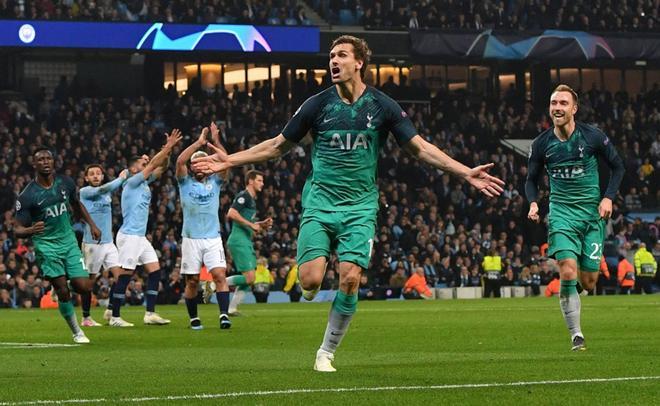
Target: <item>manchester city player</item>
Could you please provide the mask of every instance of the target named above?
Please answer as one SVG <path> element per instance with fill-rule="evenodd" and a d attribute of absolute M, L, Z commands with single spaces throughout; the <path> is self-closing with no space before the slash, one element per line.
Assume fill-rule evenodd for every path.
<path fill-rule="evenodd" d="M 85 170 L 85 179 L 89 185 L 80 189 L 80 199 L 95 223 L 101 228 L 101 241 L 95 241 L 91 234 L 89 225 L 85 225 L 82 247 L 85 263 L 91 280 L 95 281 L 101 269 L 109 270 L 116 280 L 122 271 L 119 262 L 118 251 L 113 241 L 112 226 L 112 194 L 120 188 L 128 177 L 128 170 L 123 170 L 117 178 L 102 185 L 105 175 L 103 168 L 100 164 L 91 164 Z M 81 304 L 83 316 L 82 326 L 101 326 L 90 316 L 91 298 L 91 293 L 81 295 Z M 110 310 L 106 310 L 109 321 Z"/>
<path fill-rule="evenodd" d="M 158 325 L 169 324 L 170 320 L 163 318 L 155 312 L 155 307 L 160 280 L 160 267 L 158 258 L 154 249 L 150 242 L 146 237 L 146 232 L 151 200 L 151 191 L 149 184 L 161 176 L 167 167 L 169 157 L 174 147 L 182 138 L 179 129 L 174 129 L 170 135 L 166 134 L 167 141 L 163 148 L 150 161 L 146 156 L 132 158 L 128 165 L 131 175 L 124 184 L 121 199 L 123 222 L 116 239 L 119 254 L 119 258 L 123 271 L 116 283 L 113 295 L 112 316 L 110 320 L 110 325 L 116 327 L 130 327 L 134 325 L 123 320 L 120 315 L 121 303 L 125 296 L 126 289 L 132 274 L 137 266 L 142 265 L 148 274 L 146 296 L 147 304 L 143 322 L 148 325 Z"/>
<path fill-rule="evenodd" d="M 185 276 L 186 285 L 184 296 L 190 320 L 190 327 L 195 330 L 199 330 L 203 328 L 201 321 L 198 316 L 197 302 L 199 278 L 201 268 L 204 264 L 211 274 L 216 285 L 216 296 L 220 311 L 219 321 L 221 330 L 232 327 L 228 316 L 229 296 L 229 290 L 226 278 L 226 260 L 220 231 L 219 210 L 219 198 L 221 186 L 223 182 L 222 178 L 216 174 L 208 176 L 201 172 L 189 173 L 188 164 L 192 157 L 207 156 L 206 152 L 198 150 L 207 144 L 208 128 L 205 127 L 197 140 L 182 152 L 176 160 L 176 178 L 179 185 L 179 192 L 183 213 L 181 274 Z M 215 123 L 211 126 L 215 131 Z"/>
<path fill-rule="evenodd" d="M 502 193 L 502 181 L 487 173 L 493 164 L 479 166 L 471 169 L 453 159 L 418 135 L 410 119 L 396 102 L 383 93 L 362 82 L 371 53 L 365 40 L 345 35 L 336 39 L 331 46 L 329 65 L 333 86 L 311 97 L 303 103 L 280 134 L 249 149 L 228 156 L 217 149 L 215 155 L 195 161 L 194 168 L 209 173 L 276 158 L 287 152 L 310 131 L 313 140 L 312 153 L 312 168 L 303 190 L 303 207 L 298 244 L 299 279 L 306 299 L 311 300 L 319 289 L 324 275 L 331 248 L 335 249 L 339 259 L 340 286 L 332 306 L 322 344 L 317 352 L 314 371 L 335 372 L 333 365 L 334 354 L 347 330 L 357 306 L 357 294 L 361 272 L 368 267 L 374 241 L 378 203 L 376 173 L 379 150 L 391 132 L 400 146 L 421 160 L 435 167 L 459 176 L 489 197 Z"/>
<path fill-rule="evenodd" d="M 525 189 L 530 205 L 528 218 L 536 222 L 540 220 L 538 202 L 538 181 L 544 165 L 549 176 L 550 186 L 550 201 L 548 229 L 549 256 L 557 259 L 560 269 L 560 306 L 571 335 L 572 351 L 586 350 L 585 342 L 580 323 L 581 304 L 576 286 L 578 277 L 583 288 L 592 290 L 598 279 L 603 246 L 605 221 L 612 214 L 612 201 L 616 195 L 625 171 L 622 161 L 613 145 L 605 134 L 595 127 L 575 121 L 574 116 L 578 109 L 578 94 L 567 85 L 560 85 L 551 94 L 549 110 L 554 126 L 540 134 L 533 142 L 530 149 L 527 179 Z M 612 171 L 606 190 L 601 200 L 597 156 L 603 157 Z"/>
<path fill-rule="evenodd" d="M 57 295 L 59 311 L 71 329 L 75 343 L 89 343 L 89 340 L 79 326 L 76 318 L 68 281 L 73 289 L 80 294 L 88 294 L 91 289 L 91 284 L 77 240 L 71 224 L 70 209 L 89 226 L 92 239 L 98 242 L 101 238 L 101 233 L 85 208 L 78 199 L 76 188 L 72 179 L 68 176 L 56 175 L 54 171 L 54 158 L 51 151 L 44 147 L 36 149 L 33 156 L 36 176 L 20 194 L 16 203 L 16 209 L 14 231 L 17 236 L 30 237 L 34 243 L 37 263 L 44 277 L 50 281 Z"/>

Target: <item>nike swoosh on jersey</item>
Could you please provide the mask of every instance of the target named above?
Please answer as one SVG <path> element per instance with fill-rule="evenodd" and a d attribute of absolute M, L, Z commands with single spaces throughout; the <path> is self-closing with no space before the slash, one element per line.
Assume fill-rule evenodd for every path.
<path fill-rule="evenodd" d="M 324 124 L 331 121 L 335 119 L 337 117 L 334 117 L 330 118 L 324 118 L 323 120 L 323 124 Z"/>

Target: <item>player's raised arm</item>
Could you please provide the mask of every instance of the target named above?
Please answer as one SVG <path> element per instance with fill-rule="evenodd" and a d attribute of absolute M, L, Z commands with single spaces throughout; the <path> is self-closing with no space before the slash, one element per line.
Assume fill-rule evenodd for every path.
<path fill-rule="evenodd" d="M 128 177 L 129 170 L 125 169 L 120 172 L 118 177 L 113 180 L 102 185 L 97 187 L 91 186 L 86 186 L 80 189 L 80 197 L 86 199 L 92 199 L 104 194 L 108 193 L 112 193 L 121 187 Z"/>
<path fill-rule="evenodd" d="M 229 155 L 218 147 L 208 144 L 215 152 L 213 155 L 193 160 L 193 169 L 204 173 L 208 175 L 230 169 L 235 166 L 239 166 L 266 161 L 280 157 L 289 151 L 296 144 L 288 140 L 281 133 L 279 135 L 264 141 L 246 150 Z"/>
<path fill-rule="evenodd" d="M 176 161 L 176 172 L 175 174 L 177 179 L 187 176 L 188 172 L 187 167 L 187 163 L 195 152 L 204 146 L 207 142 L 206 138 L 208 133 L 208 128 L 204 127 L 201 132 L 197 140 L 180 153 Z"/>
<path fill-rule="evenodd" d="M 142 170 L 142 174 L 144 177 L 144 179 L 148 179 L 156 170 L 166 164 L 173 149 L 175 145 L 179 143 L 182 139 L 181 132 L 177 129 L 173 129 L 171 134 L 165 134 L 167 139 L 166 143 L 160 151 L 147 163 L 146 167 Z M 162 173 L 162 170 L 159 171 Z"/>
<path fill-rule="evenodd" d="M 530 146 L 530 150 L 528 162 L 528 172 L 525 184 L 525 193 L 530 205 L 530 209 L 528 213 L 528 218 L 533 221 L 538 222 L 540 219 L 538 213 L 539 210 L 537 201 L 538 199 L 538 181 L 542 172 L 544 164 L 542 157 L 542 153 L 539 152 L 535 141 Z"/>
<path fill-rule="evenodd" d="M 470 168 L 452 158 L 434 145 L 428 142 L 418 135 L 415 135 L 409 142 L 405 144 L 405 149 L 418 159 L 444 171 L 452 173 L 463 178 L 482 193 L 489 197 L 499 196 L 503 189 L 504 182 L 498 178 L 491 175 L 487 172 L 495 165 L 492 163 Z"/>
<path fill-rule="evenodd" d="M 218 128 L 215 122 L 212 122 L 209 127 L 211 134 L 211 141 L 213 144 L 215 146 L 226 153 L 228 152 L 226 150 L 220 141 L 219 129 Z"/>

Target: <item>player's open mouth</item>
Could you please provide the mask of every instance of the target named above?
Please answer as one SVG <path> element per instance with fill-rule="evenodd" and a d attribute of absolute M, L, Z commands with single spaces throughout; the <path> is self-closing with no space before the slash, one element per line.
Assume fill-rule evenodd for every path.
<path fill-rule="evenodd" d="M 333 67 L 331 70 L 332 75 L 335 76 L 339 74 L 340 73 L 340 69 L 337 67 Z"/>

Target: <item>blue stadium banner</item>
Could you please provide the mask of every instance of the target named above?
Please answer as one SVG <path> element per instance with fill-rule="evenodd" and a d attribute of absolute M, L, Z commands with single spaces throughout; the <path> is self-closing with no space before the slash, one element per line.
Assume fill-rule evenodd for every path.
<path fill-rule="evenodd" d="M 114 23 L 68 22 L 13 20 L 0 20 L 0 47 L 68 48 L 77 49 L 117 49 L 141 51 L 207 51 L 275 53 L 280 52 L 305 53 L 319 53 L 320 32 L 318 27 L 262 26 L 222 24 L 194 25 L 161 23 Z"/>
<path fill-rule="evenodd" d="M 536 32 L 515 32 L 484 30 L 486 31 L 469 33 L 463 32 L 415 31 L 411 32 L 411 50 L 414 55 L 428 57 L 478 58 L 508 60 L 567 60 L 571 61 L 628 59 L 649 60 L 660 60 L 660 35 L 648 33 L 641 34 L 609 33 L 598 34 L 579 31 L 547 30 Z"/>

